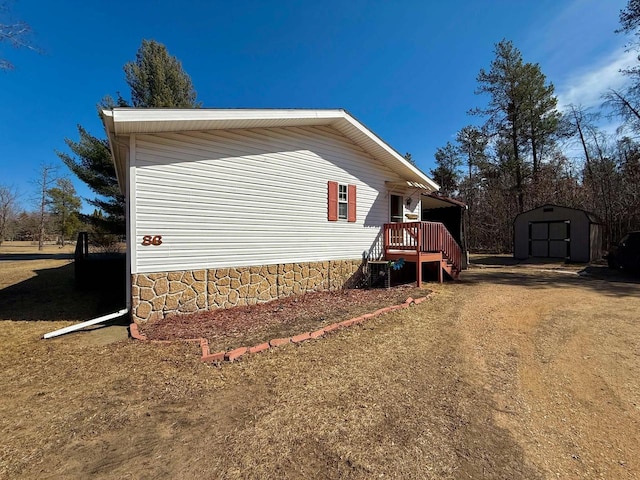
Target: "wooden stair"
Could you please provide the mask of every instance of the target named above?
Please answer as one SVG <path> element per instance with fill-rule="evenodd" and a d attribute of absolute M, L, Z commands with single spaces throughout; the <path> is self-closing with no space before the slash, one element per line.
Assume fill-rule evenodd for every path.
<path fill-rule="evenodd" d="M 459 276 L 460 272 L 453 264 L 449 259 L 443 259 L 441 263 L 441 267 L 442 271 L 446 272 L 452 280 L 457 280 Z"/>
<path fill-rule="evenodd" d="M 393 261 L 403 258 L 408 262 L 416 263 L 416 274 L 418 287 L 422 282 L 422 263 L 434 263 L 438 265 L 438 280 L 442 283 L 445 272 L 452 280 L 457 280 L 462 269 L 462 251 L 460 247 L 443 224 L 438 222 L 406 222 L 401 223 L 392 223 L 384 225 L 384 243 L 385 259 Z"/>

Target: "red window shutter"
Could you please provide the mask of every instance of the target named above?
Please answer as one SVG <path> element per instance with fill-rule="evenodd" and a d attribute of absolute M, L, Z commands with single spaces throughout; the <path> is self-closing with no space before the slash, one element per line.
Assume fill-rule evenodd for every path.
<path fill-rule="evenodd" d="M 356 185 L 348 185 L 348 222 L 356 222 Z"/>
<path fill-rule="evenodd" d="M 330 181 L 328 183 L 328 221 L 338 221 L 338 183 Z"/>

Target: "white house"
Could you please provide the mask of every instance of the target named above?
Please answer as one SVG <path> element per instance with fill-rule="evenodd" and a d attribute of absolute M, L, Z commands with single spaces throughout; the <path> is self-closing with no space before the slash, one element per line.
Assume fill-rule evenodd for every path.
<path fill-rule="evenodd" d="M 443 225 L 423 221 L 423 203 L 431 208 L 452 206 L 431 195 L 439 186 L 345 110 L 271 109 L 143 109 L 117 108 L 101 111 L 112 152 L 119 183 L 127 202 L 127 266 L 129 271 L 128 296 L 134 321 L 156 320 L 171 312 L 186 312 L 249 304 L 308 291 L 339 288 L 355 283 L 362 274 L 363 260 L 403 257 L 416 262 L 419 282 L 422 278 L 422 262 L 436 260 L 433 254 L 440 254 L 438 264 L 453 277 L 461 267 L 449 258 L 460 254 L 442 253 L 449 238 L 435 227 Z"/>

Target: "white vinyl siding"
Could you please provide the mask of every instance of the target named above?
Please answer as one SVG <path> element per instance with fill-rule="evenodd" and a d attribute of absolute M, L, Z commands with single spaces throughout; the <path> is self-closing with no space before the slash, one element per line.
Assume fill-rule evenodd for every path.
<path fill-rule="evenodd" d="M 358 258 L 375 243 L 383 224 L 388 221 L 388 197 L 384 181 L 397 181 L 399 177 L 333 128 L 325 126 L 170 133 L 135 136 L 135 176 L 135 244 L 132 273 L 272 264 Z M 357 219 L 356 223 L 327 221 L 327 181 L 357 185 Z M 143 235 L 162 235 L 162 245 L 144 247 L 140 245 Z"/>

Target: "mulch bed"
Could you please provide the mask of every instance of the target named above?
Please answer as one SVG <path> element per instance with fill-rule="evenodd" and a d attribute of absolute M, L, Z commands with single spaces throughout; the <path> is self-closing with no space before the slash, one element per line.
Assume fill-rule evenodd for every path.
<path fill-rule="evenodd" d="M 159 340 L 173 340 L 204 337 L 209 341 L 211 351 L 228 350 L 242 346 L 249 346 L 276 338 L 285 337 L 316 330 L 330 324 L 375 311 L 380 308 L 402 303 L 409 297 L 417 298 L 428 294 L 429 290 L 416 288 L 415 284 L 394 287 L 390 289 L 350 290 L 316 292 L 293 296 L 254 305 L 187 314 L 171 315 L 160 321 L 141 326 L 140 330 L 148 339 Z"/>

